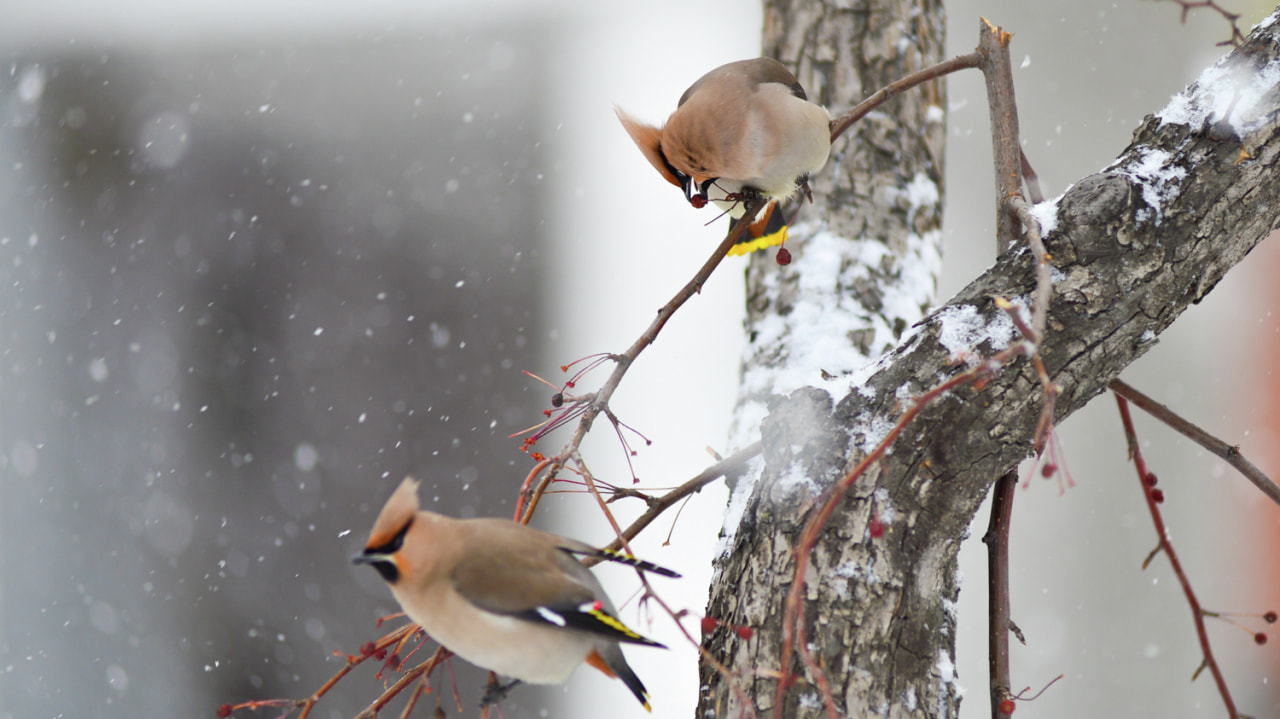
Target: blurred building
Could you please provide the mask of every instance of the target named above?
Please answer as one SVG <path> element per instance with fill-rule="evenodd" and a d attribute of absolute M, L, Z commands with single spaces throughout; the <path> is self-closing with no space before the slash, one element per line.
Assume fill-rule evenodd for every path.
<path fill-rule="evenodd" d="M 462 515 L 505 512 L 526 469 L 493 448 L 537 418 L 546 398 L 518 372 L 535 366 L 544 332 L 539 291 L 547 236 L 541 108 L 534 98 L 546 82 L 546 47 L 530 29 L 489 25 L 474 33 L 442 30 L 157 48 L 85 44 L 10 48 L 0 98 L 0 439 L 2 545 L 0 715 L 13 718 L 87 712 L 96 716 L 209 716 L 225 701 L 308 695 L 341 665 L 334 651 L 349 652 L 376 634 L 374 618 L 395 608 L 380 578 L 347 562 L 386 495 L 405 473 L 425 478 L 424 491 Z M 362 676 L 324 702 L 325 715 L 351 716 L 378 694 L 381 684 Z M 468 690 L 481 675 L 458 667 Z"/>

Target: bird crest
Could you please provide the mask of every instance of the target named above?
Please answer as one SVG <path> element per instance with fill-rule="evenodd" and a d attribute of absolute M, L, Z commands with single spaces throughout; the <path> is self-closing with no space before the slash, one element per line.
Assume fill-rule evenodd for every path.
<path fill-rule="evenodd" d="M 392 543 L 413 518 L 419 508 L 418 489 L 419 481 L 410 477 L 406 477 L 387 501 L 377 517 L 366 545 L 366 550 L 378 549 Z"/>

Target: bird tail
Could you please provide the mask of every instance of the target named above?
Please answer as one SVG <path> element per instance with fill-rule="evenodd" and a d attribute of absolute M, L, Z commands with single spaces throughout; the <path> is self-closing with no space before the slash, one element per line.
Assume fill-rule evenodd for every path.
<path fill-rule="evenodd" d="M 600 642 L 587 658 L 587 663 L 611 678 L 618 678 L 623 682 L 648 712 L 652 711 L 649 701 L 649 695 L 646 688 L 628 664 L 618 644 L 613 642 Z"/>
<path fill-rule="evenodd" d="M 743 255 L 772 246 L 783 244 L 787 238 L 788 224 L 786 218 L 777 201 L 771 200 L 753 223 L 749 226 L 745 237 L 731 248 L 728 253 L 732 256 Z"/>
<path fill-rule="evenodd" d="M 646 561 L 614 551 L 603 549 L 582 549 L 561 547 L 567 551 L 588 556 L 594 556 L 604 560 L 630 566 L 643 571 L 674 578 L 681 578 L 680 574 L 674 571 Z"/>

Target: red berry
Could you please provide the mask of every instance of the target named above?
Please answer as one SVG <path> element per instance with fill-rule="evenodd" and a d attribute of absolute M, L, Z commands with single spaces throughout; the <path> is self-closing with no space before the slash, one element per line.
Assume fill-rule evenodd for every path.
<path fill-rule="evenodd" d="M 230 715 L 232 711 L 232 707 L 228 704 L 224 704 L 219 706 L 217 710 L 217 716 L 221 719 L 225 719 Z"/>
<path fill-rule="evenodd" d="M 1144 479 L 1145 484 L 1149 487 L 1155 487 L 1158 481 L 1157 476 L 1153 473 L 1148 473 Z"/>
<path fill-rule="evenodd" d="M 1011 699 L 1004 699 L 999 704 L 999 711 L 1006 715 L 1012 715 L 1014 712 L 1016 707 L 1015 702 Z"/>
<path fill-rule="evenodd" d="M 1264 620 L 1269 624 L 1273 624 L 1278 620 L 1278 616 L 1276 611 L 1272 610 L 1267 612 L 1263 615 Z"/>
<path fill-rule="evenodd" d="M 718 620 L 712 617 L 703 617 L 701 620 L 701 630 L 703 634 L 709 634 L 713 632 L 719 624 Z"/>
<path fill-rule="evenodd" d="M 873 539 L 879 539 L 885 534 L 886 528 L 885 524 L 879 517 L 875 517 L 869 524 L 868 530 L 870 535 Z"/>
<path fill-rule="evenodd" d="M 752 628 L 743 626 L 733 628 L 735 632 L 742 640 L 750 640 L 754 633 Z"/>
<path fill-rule="evenodd" d="M 1267 634 L 1263 632 L 1259 632 L 1254 635 L 1254 640 L 1256 644 L 1261 645 L 1265 645 L 1267 641 Z"/>
<path fill-rule="evenodd" d="M 1055 464 L 1046 462 L 1041 469 L 1041 474 L 1043 478 L 1048 478 L 1052 477 L 1057 468 Z"/>
<path fill-rule="evenodd" d="M 1162 503 L 1164 499 L 1163 491 L 1159 489 L 1151 489 L 1151 496 L 1153 501 L 1158 504 Z"/>
<path fill-rule="evenodd" d="M 367 657 L 377 652 L 375 643 L 371 641 L 367 641 L 361 645 L 360 651 L 362 656 Z"/>
<path fill-rule="evenodd" d="M 690 204 L 696 209 L 700 209 L 705 206 L 707 201 L 706 198 L 701 195 L 695 195 L 690 198 Z"/>
<path fill-rule="evenodd" d="M 778 250 L 776 254 L 776 261 L 778 265 L 786 266 L 790 264 L 792 260 L 791 253 L 784 247 Z"/>

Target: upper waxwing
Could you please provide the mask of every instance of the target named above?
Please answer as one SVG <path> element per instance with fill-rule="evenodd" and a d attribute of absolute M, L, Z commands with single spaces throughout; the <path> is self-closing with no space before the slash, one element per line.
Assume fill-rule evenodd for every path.
<path fill-rule="evenodd" d="M 609 676 L 620 678 L 648 711 L 648 692 L 626 661 L 618 643 L 631 643 L 666 648 L 624 626 L 597 579 L 574 555 L 595 556 L 667 576 L 679 577 L 675 572 L 507 520 L 490 518 L 460 520 L 419 509 L 417 480 L 406 478 L 390 497 L 377 518 L 363 552 L 352 559 L 355 564 L 371 564 L 389 584 L 393 595 L 408 616 L 448 650 L 480 667 L 533 684 L 561 683 L 584 661 Z"/>
<path fill-rule="evenodd" d="M 793 74 L 777 61 L 764 57 L 730 63 L 708 72 L 687 89 L 663 128 L 645 125 L 616 108 L 621 123 L 648 160 L 670 182 L 682 188 L 687 199 L 697 208 L 710 199 L 736 219 L 746 211 L 732 196 L 747 188 L 754 189 L 771 200 L 752 227 L 752 237 L 767 236 L 785 228 L 775 204 L 794 195 L 801 180 L 824 167 L 830 152 L 830 116 L 826 109 L 807 100 L 807 95 Z M 739 248 L 735 255 L 785 239 L 785 232 L 773 242 L 757 242 L 748 249 Z"/>

